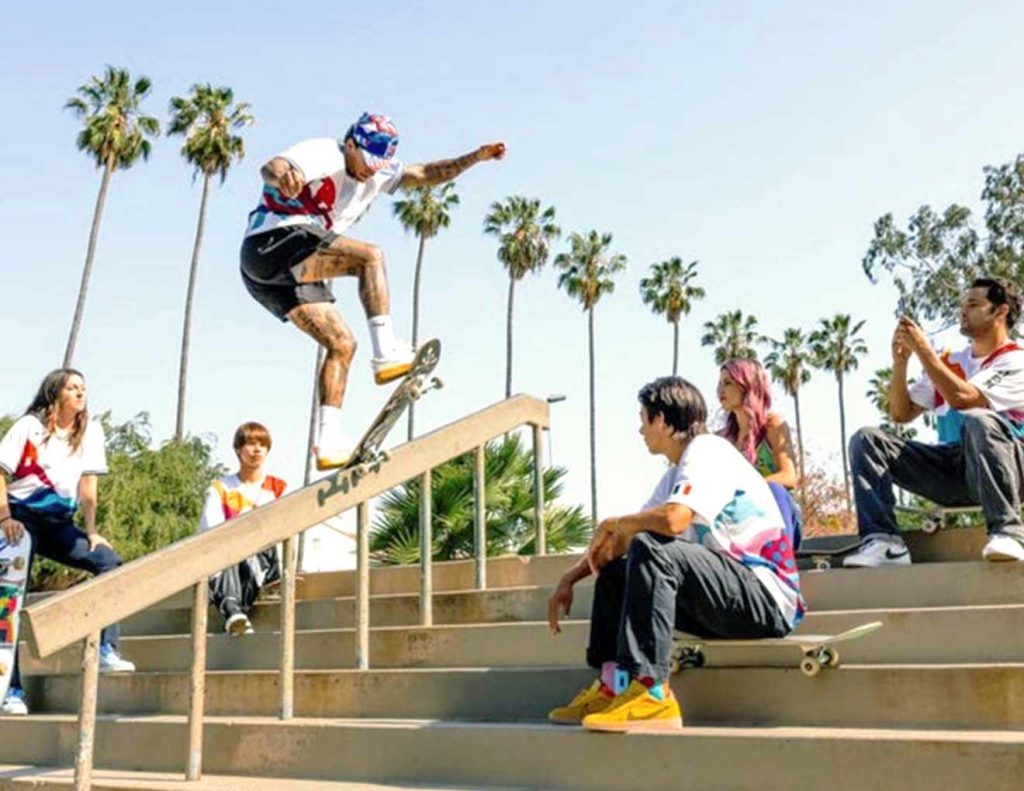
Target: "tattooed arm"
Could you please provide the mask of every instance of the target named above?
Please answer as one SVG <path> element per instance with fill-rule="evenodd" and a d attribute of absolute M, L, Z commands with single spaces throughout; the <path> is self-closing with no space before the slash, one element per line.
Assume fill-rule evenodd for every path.
<path fill-rule="evenodd" d="M 261 176 L 266 184 L 277 189 L 284 198 L 294 198 L 300 193 L 305 182 L 303 172 L 292 163 L 282 157 L 275 157 L 261 167 Z"/>
<path fill-rule="evenodd" d="M 501 160 L 506 152 L 505 143 L 499 142 L 484 145 L 472 152 L 460 157 L 428 163 L 406 166 L 399 185 L 404 188 L 427 187 L 450 181 L 476 163 L 488 160 Z"/>

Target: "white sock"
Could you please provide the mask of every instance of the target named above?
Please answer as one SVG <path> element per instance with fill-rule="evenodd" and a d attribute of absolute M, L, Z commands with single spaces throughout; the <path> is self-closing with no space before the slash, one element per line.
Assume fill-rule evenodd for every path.
<path fill-rule="evenodd" d="M 391 353 L 395 345 L 395 341 L 391 317 L 388 313 L 368 318 L 368 323 L 374 358 L 382 358 Z"/>
<path fill-rule="evenodd" d="M 319 407 L 319 422 L 318 445 L 323 443 L 324 438 L 335 439 L 340 435 L 342 426 L 341 411 L 340 407 L 326 406 Z"/>

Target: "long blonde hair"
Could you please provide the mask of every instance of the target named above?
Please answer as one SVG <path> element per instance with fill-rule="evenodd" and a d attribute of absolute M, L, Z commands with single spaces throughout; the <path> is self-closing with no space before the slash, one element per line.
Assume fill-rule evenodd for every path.
<path fill-rule="evenodd" d="M 45 436 L 47 440 L 55 433 L 57 427 L 56 423 L 59 410 L 60 395 L 71 376 L 77 376 L 84 381 L 84 376 L 80 371 L 70 368 L 60 368 L 52 371 L 45 376 L 33 400 L 26 410 L 26 414 L 35 416 L 44 426 Z M 83 409 L 75 418 L 68 440 L 71 449 L 74 453 L 81 447 L 88 424 L 88 409 Z"/>

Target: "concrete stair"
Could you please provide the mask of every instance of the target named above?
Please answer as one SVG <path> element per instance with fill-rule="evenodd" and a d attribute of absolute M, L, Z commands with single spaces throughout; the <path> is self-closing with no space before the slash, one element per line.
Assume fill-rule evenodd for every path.
<path fill-rule="evenodd" d="M 209 636 L 203 785 L 178 785 L 185 759 L 190 651 L 188 596 L 175 596 L 125 622 L 122 649 L 140 668 L 133 674 L 114 674 L 101 678 L 95 788 L 292 788 L 346 787 L 331 782 L 409 787 L 472 787 L 874 789 L 926 783 L 945 788 L 1024 788 L 1024 564 L 989 564 L 976 560 L 977 537 L 940 532 L 932 561 L 897 569 L 812 571 L 801 574 L 810 612 L 799 631 L 825 634 L 877 619 L 885 625 L 871 636 L 839 646 L 844 665 L 810 680 L 777 651 L 708 649 L 708 667 L 683 671 L 672 678 L 689 726 L 681 735 L 607 736 L 545 723 L 546 710 L 566 700 L 593 676 L 582 664 L 592 586 L 580 585 L 572 617 L 558 637 L 551 636 L 544 621 L 550 588 L 573 558 L 498 558 L 488 562 L 489 591 L 472 592 L 474 565 L 466 561 L 435 565 L 434 627 L 419 627 L 418 568 L 391 568 L 372 571 L 370 671 L 353 670 L 354 573 L 307 574 L 299 584 L 294 720 L 278 720 L 279 602 L 271 596 L 254 609 L 255 635 L 230 639 L 213 613 Z M 32 716 L 0 719 L 0 788 L 66 788 L 75 741 L 81 649 L 74 647 L 46 659 L 24 661 Z"/>

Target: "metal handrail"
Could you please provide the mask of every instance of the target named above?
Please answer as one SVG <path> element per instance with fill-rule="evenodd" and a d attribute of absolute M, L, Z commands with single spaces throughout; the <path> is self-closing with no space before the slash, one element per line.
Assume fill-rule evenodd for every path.
<path fill-rule="evenodd" d="M 493 405 L 393 449 L 387 462 L 372 470 L 345 470 L 217 527 L 182 540 L 24 609 L 27 642 L 35 657 L 45 657 L 85 638 L 78 750 L 75 765 L 75 789 L 90 788 L 98 680 L 98 656 L 93 639 L 104 626 L 127 618 L 186 588 L 194 588 L 189 725 L 190 736 L 185 775 L 189 781 L 201 778 L 203 701 L 205 689 L 206 587 L 209 576 L 275 543 L 287 542 L 282 564 L 281 645 L 281 718 L 293 717 L 296 535 L 309 527 L 356 506 L 357 514 L 356 666 L 360 669 L 369 669 L 369 617 L 368 500 L 419 475 L 428 489 L 422 493 L 421 534 L 421 623 L 431 624 L 432 575 L 429 484 L 433 467 L 475 449 L 477 455 L 475 496 L 483 498 L 483 448 L 488 440 L 527 424 L 534 428 L 536 554 L 544 554 L 542 430 L 549 425 L 549 404 L 531 396 L 519 395 Z M 486 558 L 483 504 L 478 502 L 476 532 L 477 558 Z M 482 562 L 478 559 L 477 584 L 486 585 Z"/>

